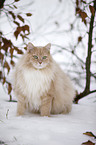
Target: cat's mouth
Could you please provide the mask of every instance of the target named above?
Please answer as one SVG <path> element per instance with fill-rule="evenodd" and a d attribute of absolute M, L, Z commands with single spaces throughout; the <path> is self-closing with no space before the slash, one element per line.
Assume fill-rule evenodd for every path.
<path fill-rule="evenodd" d="M 43 64 L 41 64 L 37 63 L 39 64 L 34 65 L 36 64 L 32 65 L 37 69 L 42 69 L 46 67 L 48 65 L 46 64 L 41 63 Z"/>

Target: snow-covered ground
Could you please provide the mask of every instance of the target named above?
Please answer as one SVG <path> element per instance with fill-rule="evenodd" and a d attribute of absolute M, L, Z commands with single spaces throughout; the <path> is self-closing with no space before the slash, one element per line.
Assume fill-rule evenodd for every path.
<path fill-rule="evenodd" d="M 71 113 L 64 115 L 51 115 L 51 117 L 42 117 L 38 114 L 27 114 L 23 116 L 17 117 L 16 114 L 16 109 L 17 103 L 15 102 L 8 102 L 8 98 L 0 84 L 0 141 L 4 142 L 6 143 L 1 145 L 50 145 L 81 145 L 83 141 L 84 142 L 90 140 L 96 144 L 96 140 L 93 138 L 82 134 L 86 132 L 86 131 L 90 131 L 96 134 L 96 96 L 92 96 L 92 95 L 81 100 L 78 105 L 74 104 Z"/>

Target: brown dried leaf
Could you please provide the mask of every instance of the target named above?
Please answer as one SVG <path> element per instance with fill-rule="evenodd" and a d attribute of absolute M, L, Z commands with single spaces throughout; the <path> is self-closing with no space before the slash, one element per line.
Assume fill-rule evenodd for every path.
<path fill-rule="evenodd" d="M 15 66 L 15 62 L 12 60 L 11 59 L 10 64 L 13 66 Z"/>
<path fill-rule="evenodd" d="M 82 41 L 82 37 L 80 35 L 78 38 L 78 43 Z"/>
<path fill-rule="evenodd" d="M 19 33 L 17 30 L 14 32 L 14 36 L 16 37 L 17 40 Z"/>
<path fill-rule="evenodd" d="M 17 52 L 19 54 L 23 54 L 23 51 L 18 49 L 19 48 L 15 47 L 14 48 Z"/>
<path fill-rule="evenodd" d="M 80 12 L 81 17 L 83 22 L 84 22 L 85 18 L 87 17 L 87 13 L 84 12 Z"/>
<path fill-rule="evenodd" d="M 9 13 L 12 17 L 14 20 L 16 18 L 15 14 L 11 11 L 8 11 Z"/>
<path fill-rule="evenodd" d="M 22 27 L 18 26 L 15 32 L 14 31 L 14 36 L 15 36 L 17 40 L 18 36 L 22 30 Z"/>
<path fill-rule="evenodd" d="M 2 71 L 0 71 L 0 81 L 2 77 Z"/>
<path fill-rule="evenodd" d="M 91 12 L 94 17 L 95 11 L 95 10 L 93 6 L 89 5 L 90 12 Z"/>
<path fill-rule="evenodd" d="M 28 30 L 28 35 L 30 33 L 29 28 L 29 26 L 27 25 L 25 25 L 23 26 L 22 27 L 24 34 L 26 30 L 27 32 Z"/>
<path fill-rule="evenodd" d="M 13 58 L 13 54 L 14 50 L 15 49 L 11 48 L 10 49 L 11 58 Z"/>
<path fill-rule="evenodd" d="M 16 47 L 14 47 L 14 50 L 18 51 L 18 48 Z"/>
<path fill-rule="evenodd" d="M 18 26 L 20 26 L 20 24 L 16 21 L 12 21 Z"/>
<path fill-rule="evenodd" d="M 27 50 L 27 47 L 24 47 L 25 50 Z"/>
<path fill-rule="evenodd" d="M 5 75 L 3 78 L 3 86 L 5 84 L 6 80 Z"/>
<path fill-rule="evenodd" d="M 26 13 L 27 16 L 32 16 L 32 14 L 30 13 Z"/>
<path fill-rule="evenodd" d="M 16 2 L 21 1 L 19 0 L 13 0 Z"/>
<path fill-rule="evenodd" d="M 86 142 L 82 143 L 82 145 L 95 145 L 95 143 L 94 143 L 89 140 Z"/>
<path fill-rule="evenodd" d="M 10 68 L 10 67 L 7 61 L 5 61 L 4 66 L 4 68 L 7 68 L 9 74 Z"/>
<path fill-rule="evenodd" d="M 12 46 L 12 44 L 11 40 L 5 39 L 7 38 L 2 38 L 2 40 L 4 44 L 2 47 L 2 49 L 3 49 L 7 52 L 9 46 L 10 48 Z"/>
<path fill-rule="evenodd" d="M 12 5 L 15 6 L 13 7 L 17 9 L 17 6 L 16 5 Z"/>
<path fill-rule="evenodd" d="M 27 37 L 22 34 L 20 34 L 22 30 L 25 34 L 25 31 L 28 31 L 28 34 L 25 35 L 31 34 L 30 33 L 29 26 L 27 25 L 25 25 L 21 27 L 19 25 L 14 33 L 14 35 L 16 38 L 17 40 L 19 33 L 21 37 L 23 36 L 26 38 Z M 22 36 L 21 36 L 21 35 L 22 35 Z"/>
<path fill-rule="evenodd" d="M 84 23 L 86 26 L 87 24 L 87 22 L 85 18 Z"/>
<path fill-rule="evenodd" d="M 82 134 L 87 135 L 92 137 L 95 137 L 96 139 L 96 136 L 91 132 L 87 132 Z"/>
<path fill-rule="evenodd" d="M 17 53 L 18 51 L 18 54 L 23 54 L 23 51 L 18 49 Z"/>
<path fill-rule="evenodd" d="M 8 83 L 8 94 L 10 94 L 12 90 L 12 87 L 10 83 Z"/>
<path fill-rule="evenodd" d="M 76 14 L 80 14 L 82 11 L 79 7 L 76 7 Z"/>
<path fill-rule="evenodd" d="M 3 60 L 4 56 L 0 51 L 0 60 L 4 61 Z"/>
<path fill-rule="evenodd" d="M 18 19 L 24 23 L 24 18 L 21 17 L 23 16 L 17 15 Z"/>

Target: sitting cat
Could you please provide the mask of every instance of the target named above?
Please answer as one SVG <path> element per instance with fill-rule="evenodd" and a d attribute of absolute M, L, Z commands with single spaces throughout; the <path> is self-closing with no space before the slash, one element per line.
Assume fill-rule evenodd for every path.
<path fill-rule="evenodd" d="M 50 116 L 51 112 L 52 114 L 67 113 L 71 111 L 73 98 L 75 94 L 72 84 L 68 76 L 63 72 L 59 66 L 53 59 L 50 53 L 50 49 L 51 45 L 50 43 L 43 47 L 37 47 L 30 43 L 28 43 L 27 48 L 27 52 L 22 56 L 17 64 L 14 69 L 13 80 L 13 88 L 18 100 L 17 107 L 17 115 L 22 115 L 24 114 L 26 109 L 29 110 L 33 112 L 40 112 L 41 116 Z"/>

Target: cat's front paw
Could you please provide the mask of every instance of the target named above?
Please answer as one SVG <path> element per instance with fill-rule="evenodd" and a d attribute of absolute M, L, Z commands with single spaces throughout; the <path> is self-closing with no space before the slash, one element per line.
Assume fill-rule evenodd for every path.
<path fill-rule="evenodd" d="M 50 114 L 41 114 L 42 118 L 43 117 L 45 116 L 50 117 Z"/>
<path fill-rule="evenodd" d="M 50 113 L 48 112 L 42 112 L 41 110 L 41 116 L 46 116 L 50 117 Z"/>
<path fill-rule="evenodd" d="M 24 112 L 20 112 L 19 110 L 19 112 L 17 111 L 16 115 L 17 117 L 20 116 L 24 115 Z"/>

